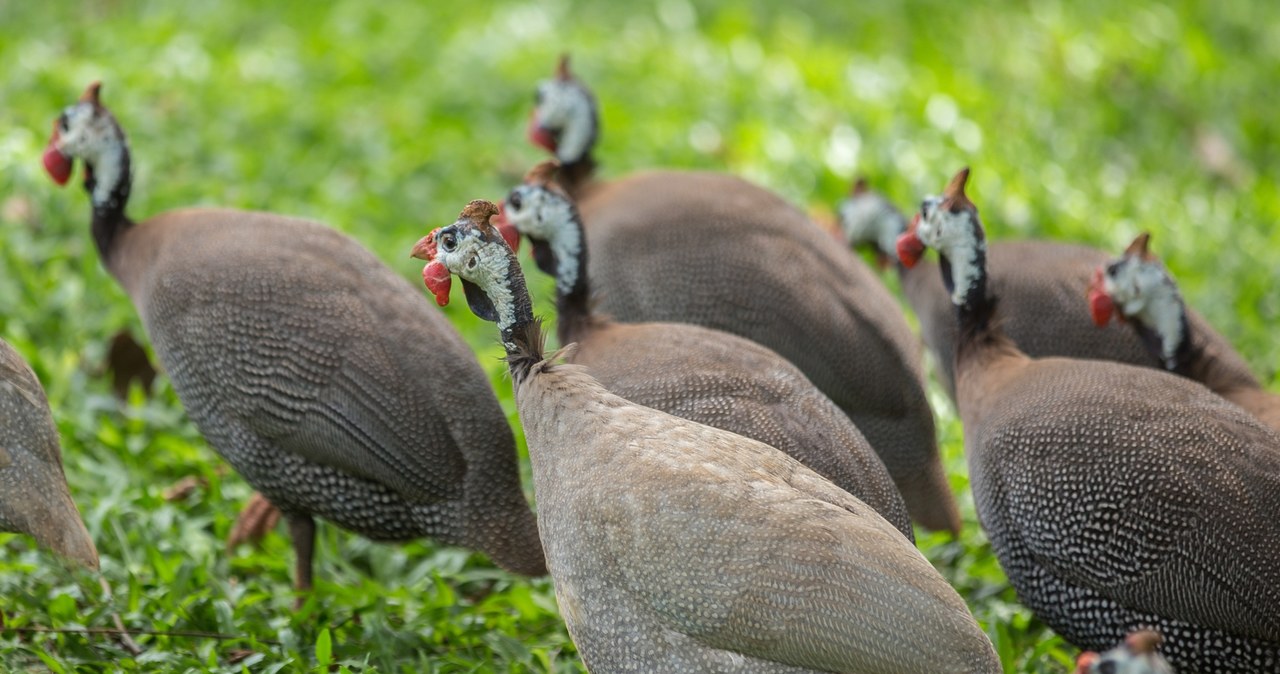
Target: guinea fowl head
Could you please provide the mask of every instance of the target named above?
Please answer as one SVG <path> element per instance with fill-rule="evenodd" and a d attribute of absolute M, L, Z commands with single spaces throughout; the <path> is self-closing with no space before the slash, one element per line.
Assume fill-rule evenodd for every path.
<path fill-rule="evenodd" d="M 564 164 L 573 164 L 583 160 L 588 156 L 596 140 L 599 124 L 596 101 L 591 93 L 569 70 L 568 55 L 563 55 L 560 60 L 554 77 L 538 84 L 536 96 L 536 105 L 529 122 L 528 133 L 530 141 L 552 153 Z"/>
<path fill-rule="evenodd" d="M 528 237 L 533 248 L 533 256 L 539 268 L 546 273 L 556 276 L 559 289 L 562 293 L 570 292 L 577 280 L 577 268 L 571 265 L 563 270 L 558 263 L 565 257 L 581 259 L 581 227 L 572 199 L 554 180 L 560 164 L 553 160 L 546 160 L 529 169 L 522 184 L 513 188 L 502 205 L 497 223 L 512 226 L 518 235 L 522 234 Z"/>
<path fill-rule="evenodd" d="M 973 294 L 984 292 L 983 281 L 985 274 L 985 235 L 976 207 L 964 192 L 970 170 L 966 167 L 957 173 L 940 196 L 927 197 L 922 202 L 920 210 L 905 233 L 898 238 L 896 248 L 899 258 L 905 266 L 911 267 L 920 259 L 926 247 L 936 249 L 943 259 L 944 280 L 950 291 L 953 303 L 960 306 L 973 301 Z"/>
<path fill-rule="evenodd" d="M 118 182 L 116 176 L 102 175 L 106 172 L 120 170 L 121 156 L 126 149 L 126 139 L 114 117 L 100 102 L 101 83 L 91 83 L 77 102 L 65 108 L 54 122 L 51 136 L 43 155 L 43 164 L 50 177 L 59 185 L 65 185 L 70 178 L 75 158 L 85 161 L 85 188 L 93 192 L 96 184 L 112 187 Z"/>
<path fill-rule="evenodd" d="M 491 297 L 509 290 L 507 285 L 514 254 L 503 235 L 492 221 L 499 213 L 498 207 L 490 201 L 474 200 L 467 205 L 453 224 L 433 230 L 413 247 L 412 256 L 428 262 L 423 272 L 424 281 L 441 307 L 448 304 L 452 273 L 462 280 L 470 307 L 477 316 L 486 320 L 502 322 Z"/>
<path fill-rule="evenodd" d="M 839 225 L 851 247 L 867 244 L 875 245 L 881 262 L 886 264 L 896 257 L 896 240 L 907 230 L 907 222 L 903 214 L 882 195 L 870 188 L 866 179 L 860 176 L 855 182 L 849 194 L 837 207 Z"/>
<path fill-rule="evenodd" d="M 1185 307 L 1176 283 L 1156 256 L 1149 251 L 1150 234 L 1144 232 L 1133 241 L 1119 259 L 1095 270 L 1088 293 L 1088 299 L 1093 320 L 1100 327 L 1106 326 L 1114 315 L 1121 320 L 1132 320 L 1159 342 L 1162 362 L 1168 368 L 1173 369 L 1178 348 L 1185 335 L 1186 326 Z"/>
<path fill-rule="evenodd" d="M 1150 630 L 1141 630 L 1128 635 L 1123 644 L 1102 654 L 1094 652 L 1085 652 L 1078 657 L 1075 674 L 1172 674 L 1173 670 L 1166 660 L 1155 651 L 1163 640 L 1160 634 Z"/>

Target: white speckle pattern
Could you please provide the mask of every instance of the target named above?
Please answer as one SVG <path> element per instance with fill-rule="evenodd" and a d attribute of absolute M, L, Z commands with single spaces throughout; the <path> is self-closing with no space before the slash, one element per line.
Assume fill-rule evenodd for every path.
<path fill-rule="evenodd" d="M 1185 306 L 1176 284 L 1158 260 L 1144 260 L 1137 256 L 1128 255 L 1106 268 L 1104 276 L 1104 289 L 1124 316 L 1138 321 L 1157 334 L 1161 341 L 1161 357 L 1166 368 L 1172 369 L 1175 365 L 1178 346 L 1184 339 Z"/>
<path fill-rule="evenodd" d="M 535 112 L 537 124 L 558 133 L 556 156 L 562 163 L 569 164 L 581 161 L 591 148 L 596 131 L 594 103 L 586 89 L 573 80 L 550 79 L 538 84 L 538 104 Z"/>
<path fill-rule="evenodd" d="M 1280 530 L 1270 513 L 1280 512 L 1280 436 L 1197 383 L 1155 370 L 1105 362 L 1050 358 L 1033 361 L 976 405 L 978 376 L 961 364 L 959 390 L 972 489 L 979 517 L 999 560 L 1023 604 L 1070 643 L 1092 650 L 1108 649 L 1136 629 L 1153 628 L 1166 637 L 1162 652 L 1180 672 L 1275 672 L 1280 663 Z"/>
<path fill-rule="evenodd" d="M 896 259 L 896 240 L 906 230 L 907 224 L 902 214 L 881 195 L 869 191 L 862 194 L 850 196 L 840 203 L 838 210 L 839 224 L 850 246 L 873 241 L 882 253 Z"/>
<path fill-rule="evenodd" d="M 962 304 L 975 283 L 985 272 L 979 266 L 979 252 L 985 257 L 986 241 L 980 236 L 975 211 L 964 209 L 954 212 L 942 207 L 942 197 L 928 197 L 922 203 L 920 220 L 916 229 L 916 234 L 922 242 L 947 257 L 951 265 L 953 287 L 951 296 L 954 304 Z"/>

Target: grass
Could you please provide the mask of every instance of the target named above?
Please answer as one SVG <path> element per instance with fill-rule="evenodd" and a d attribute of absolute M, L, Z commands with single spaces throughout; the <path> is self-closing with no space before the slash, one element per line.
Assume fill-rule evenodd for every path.
<path fill-rule="evenodd" d="M 57 672 L 182 671 L 578 672 L 582 669 L 558 617 L 549 581 L 511 578 L 477 555 L 420 541 L 400 546 L 376 545 L 322 524 L 318 541 L 317 590 L 300 613 L 290 610 L 292 554 L 282 528 L 259 550 L 223 551 L 222 542 L 250 489 L 203 443 L 162 376 L 153 397 L 113 398 L 100 366 L 111 336 L 121 329 L 144 335 L 129 300 L 101 267 L 88 234 L 88 203 L 78 188 L 59 191 L 41 174 L 39 158 L 52 118 L 94 78 L 129 134 L 137 168 L 131 211 L 136 218 L 195 203 L 268 210 L 317 218 L 354 236 L 409 279 L 421 269 L 406 251 L 428 229 L 451 221 L 468 199 L 499 196 L 540 155 L 521 138 L 534 86 L 565 49 L 600 98 L 605 127 L 600 153 L 607 176 L 651 166 L 707 168 L 747 175 L 827 218 L 855 173 L 863 173 L 905 207 L 936 191 L 961 164 L 974 167 L 971 190 L 993 237 L 1039 236 L 1081 241 L 1118 251 L 1142 228 L 1181 281 L 1186 298 L 1233 341 L 1272 390 L 1280 390 L 1280 345 L 1269 328 L 1280 324 L 1275 260 L 1280 258 L 1280 128 L 1272 101 L 1280 67 L 1280 11 L 1267 2 L 1016 2 L 753 3 L 662 0 L 651 7 L 579 2 L 420 3 L 408 0 L 311 2 L 0 2 L 0 335 L 26 355 L 48 391 L 62 437 L 69 483 L 99 547 L 109 598 L 92 575 L 65 569 L 22 537 L 0 536 L 0 668 Z M 1021 609 L 986 544 L 968 499 L 959 423 L 934 387 L 946 460 L 966 515 L 967 533 L 958 541 L 921 535 L 920 545 L 965 597 L 997 646 L 1008 672 L 1063 672 L 1075 652 Z M 445 310 L 473 346 L 516 423 L 493 332 L 456 303 Z M 232 638 L 139 635 L 137 657 L 106 636 L 20 631 L 34 627 L 108 627 L 113 611 L 133 630 L 212 632 Z M 183 499 L 165 500 L 165 488 L 190 476 L 200 485 Z M 551 284 L 541 278 L 537 294 L 545 311 Z"/>

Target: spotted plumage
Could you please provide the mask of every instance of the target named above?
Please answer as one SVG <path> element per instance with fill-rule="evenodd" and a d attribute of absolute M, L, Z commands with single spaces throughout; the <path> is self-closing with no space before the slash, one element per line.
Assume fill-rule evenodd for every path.
<path fill-rule="evenodd" d="M 63 469 L 59 439 L 44 391 L 32 370 L 12 346 L 0 339 L 0 531 L 29 534 L 39 544 L 68 559 L 94 569 L 98 568 L 98 555 L 92 540 L 69 493 Z"/>
<path fill-rule="evenodd" d="M 565 115 L 553 125 L 541 107 L 534 112 L 534 140 L 556 154 L 562 164 L 562 185 L 578 203 L 591 255 L 586 266 L 603 312 L 625 323 L 666 322 L 689 323 L 735 334 L 763 345 L 792 362 L 853 421 L 884 462 L 904 498 L 913 519 L 929 528 L 958 531 L 961 523 L 937 451 L 934 421 L 924 391 L 919 348 L 895 299 L 868 268 L 847 251 L 831 246 L 830 236 L 794 206 L 770 192 L 738 178 L 706 172 L 651 171 L 604 183 L 593 180 L 595 164 L 590 143 L 579 153 L 566 152 L 566 137 L 594 137 L 595 117 L 585 114 Z M 564 70 L 543 86 L 581 97 L 590 95 L 583 83 Z"/>
<path fill-rule="evenodd" d="M 865 504 L 780 451 L 759 442 L 632 403 L 604 389 L 582 365 L 555 364 L 558 354 L 546 356 L 522 274 L 513 254 L 483 214 L 497 212 L 496 205 L 468 213 L 481 202 L 473 202 L 458 221 L 432 234 L 441 245 L 420 247 L 427 259 L 466 279 L 473 255 L 507 259 L 507 290 L 489 297 L 514 296 L 515 323 L 497 322 L 508 352 L 518 411 L 529 443 L 541 532 L 562 615 L 587 668 L 594 674 L 629 672 L 698 672 L 784 674 L 828 672 L 998 672 L 1000 662 L 957 594 L 897 530 Z"/>
<path fill-rule="evenodd" d="M 792 364 L 761 345 L 728 333 L 683 323 L 618 323 L 592 310 L 589 278 L 581 272 L 588 257 L 583 241 L 582 225 L 571 200 L 550 178 L 555 166 L 544 163 L 532 169 L 525 183 L 513 189 L 502 206 L 503 216 L 532 242 L 536 261 L 557 279 L 558 330 L 561 344 L 577 343 L 569 361 L 587 366 L 594 377 L 610 391 L 633 402 L 752 438 L 786 452 L 870 505 L 913 540 L 907 509 L 879 457 L 851 421 Z"/>
<path fill-rule="evenodd" d="M 1001 299 L 1001 323 L 1005 334 L 1024 352 L 1033 357 L 1053 356 L 1114 361 L 1147 367 L 1160 366 L 1139 337 L 1123 326 L 1113 324 L 1100 329 L 1093 324 L 1083 302 L 1095 269 L 1109 261 L 1109 253 L 1091 247 L 1051 241 L 989 241 L 986 245 L 987 286 L 991 294 Z M 935 358 L 938 378 L 954 401 L 955 397 L 954 364 L 957 333 L 955 310 L 936 264 L 923 259 L 911 268 L 895 263 L 905 297 L 919 319 L 922 337 Z M 841 226 L 851 245 L 874 242 L 881 256 L 897 263 L 896 239 L 907 230 L 907 220 L 886 198 L 865 186 L 840 204 Z M 1216 346 L 1228 344 L 1198 313 L 1188 311 L 1188 322 Z"/>
<path fill-rule="evenodd" d="M 1167 370 L 1199 382 L 1241 407 L 1272 428 L 1280 432 L 1280 396 L 1265 389 L 1242 358 L 1230 344 L 1187 308 L 1174 280 L 1159 259 L 1148 251 L 1149 237 L 1145 232 L 1137 238 L 1123 256 L 1100 268 L 1102 287 L 1097 290 L 1106 294 L 1115 308 L 1130 324 L 1135 334 L 1141 337 L 1153 356 L 1157 357 Z"/>
<path fill-rule="evenodd" d="M 950 266 L 961 278 L 976 279 L 957 306 L 960 335 L 957 347 L 957 392 L 975 504 L 997 556 L 1023 603 L 1062 636 L 1083 649 L 1103 650 L 1138 628 L 1154 628 L 1165 636 L 1164 654 L 1181 672 L 1255 672 L 1280 670 L 1280 521 L 1267 513 L 1280 513 L 1280 436 L 1199 384 L 1152 369 L 1099 361 L 1027 357 L 1002 333 L 995 298 L 986 292 L 984 269 L 956 270 L 973 256 L 958 255 Z M 965 171 L 948 188 L 948 201 L 926 200 L 920 214 L 931 230 L 970 229 L 974 236 L 932 236 L 933 240 L 973 244 L 982 228 L 975 209 L 955 205 L 954 194 L 964 192 Z M 957 252 L 940 247 L 944 262 Z"/>
<path fill-rule="evenodd" d="M 89 186 L 94 209 L 93 228 L 104 264 L 131 297 L 180 400 L 211 446 L 288 518 L 298 556 L 298 586 L 309 587 L 314 515 L 376 540 L 403 540 L 424 536 L 485 551 L 501 566 L 526 575 L 546 572 L 533 516 L 520 487 L 513 436 L 485 376 L 463 340 L 441 316 L 424 304 L 418 292 L 353 240 L 318 223 L 271 214 L 206 208 L 171 211 L 135 224 L 123 214 L 130 180 L 125 136 L 93 93 L 63 114 L 49 151 L 83 159 L 97 186 Z M 106 162 L 123 162 L 109 171 Z"/>
<path fill-rule="evenodd" d="M 1077 661 L 1076 674 L 1174 674 L 1174 670 L 1157 650 L 1163 640 L 1158 632 L 1143 629 L 1132 633 L 1126 637 L 1124 642 L 1115 648 L 1100 654 L 1093 652 L 1083 652 Z"/>

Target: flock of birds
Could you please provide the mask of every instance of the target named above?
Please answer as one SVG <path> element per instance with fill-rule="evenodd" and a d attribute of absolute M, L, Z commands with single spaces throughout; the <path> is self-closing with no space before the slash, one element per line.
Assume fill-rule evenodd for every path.
<path fill-rule="evenodd" d="M 177 210 L 135 223 L 126 214 L 132 164 L 125 135 L 93 85 L 58 117 L 43 160 L 50 177 L 63 185 L 80 159 L 92 206 L 92 231 L 102 262 L 129 294 L 182 403 L 209 443 L 261 494 L 236 527 L 256 531 L 283 514 L 296 552 L 299 595 L 311 587 L 315 516 L 377 541 L 423 537 L 478 549 L 512 573 L 552 576 L 561 614 L 591 672 L 998 672 L 1000 661 L 963 600 L 914 546 L 912 523 L 957 533 L 962 525 L 939 459 L 917 342 L 892 295 L 865 264 L 782 198 L 740 179 L 714 173 L 658 171 L 598 182 L 592 152 L 599 130 L 595 99 L 564 62 L 540 87 L 529 139 L 553 153 L 499 204 L 472 200 L 453 224 L 432 231 L 414 247 L 428 289 L 443 306 L 456 275 L 472 312 L 497 324 L 529 450 L 538 508 L 535 516 L 521 491 L 514 438 L 481 367 L 452 326 L 408 283 L 350 238 L 318 223 L 272 214 L 208 208 Z M 841 228 L 850 244 L 871 244 L 896 271 L 963 421 L 970 479 L 980 520 L 1021 602 L 1081 650 L 1077 672 L 1280 672 L 1280 397 L 1265 390 L 1226 341 L 1186 305 L 1143 234 L 1119 257 L 1075 245 L 1032 241 L 987 243 L 977 208 L 965 193 L 966 168 L 911 220 L 861 182 L 839 209 Z M 92 567 L 98 556 L 65 485 L 56 433 L 40 384 L 6 344 L 0 355 L 0 525 Z M 560 350 L 549 354 L 515 250 L 528 238 L 537 267 L 555 278 Z M 939 265 L 922 261 L 926 248 L 938 250 Z"/>

